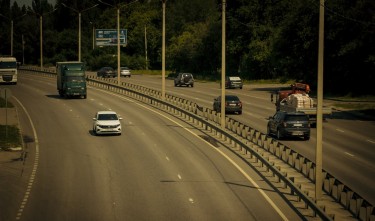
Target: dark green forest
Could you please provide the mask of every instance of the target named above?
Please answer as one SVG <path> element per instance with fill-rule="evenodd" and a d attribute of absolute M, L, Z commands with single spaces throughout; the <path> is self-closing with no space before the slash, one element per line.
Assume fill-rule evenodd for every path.
<path fill-rule="evenodd" d="M 46 0 L 33 0 L 30 6 L 20 5 L 15 2 L 11 5 L 9 0 L 0 0 L 0 54 L 7 55 L 11 54 L 11 22 L 13 22 L 13 55 L 20 61 L 28 65 L 40 65 L 40 21 L 42 17 L 43 61 L 44 66 L 54 65 L 56 61 L 78 60 L 78 15 L 81 14 L 82 59 L 92 71 L 102 66 L 117 66 L 117 47 L 93 47 L 93 33 L 95 29 L 117 29 L 117 7 L 120 7 L 120 29 L 127 29 L 127 47 L 121 47 L 121 65 L 140 70 L 146 69 L 145 43 L 147 38 L 147 69 L 161 70 L 162 44 L 162 1 L 158 0 L 80 0 L 57 0 L 54 6 Z M 273 79 L 283 82 L 290 80 L 302 81 L 310 84 L 314 90 L 317 80 L 319 20 L 320 0 L 226 0 L 226 75 L 240 75 L 245 80 Z M 375 0 L 326 0 L 325 5 L 324 64 L 324 93 L 338 95 L 374 95 L 375 71 Z M 172 71 L 185 71 L 194 73 L 198 78 L 219 79 L 221 71 L 222 0 L 166 0 L 166 69 Z"/>

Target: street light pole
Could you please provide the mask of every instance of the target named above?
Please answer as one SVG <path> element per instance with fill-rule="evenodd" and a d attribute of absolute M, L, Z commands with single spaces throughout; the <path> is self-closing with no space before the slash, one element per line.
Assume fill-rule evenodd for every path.
<path fill-rule="evenodd" d="M 72 10 L 77 13 L 79 18 L 78 21 L 78 28 L 79 26 L 78 31 L 78 61 L 81 62 L 81 13 L 88 10 L 93 8 L 99 5 L 97 4 L 88 8 L 82 10 L 78 10 L 70 7 L 63 3 L 61 3 L 63 6 Z"/>
<path fill-rule="evenodd" d="M 324 14 L 325 10 L 324 5 L 324 0 L 320 0 L 319 27 L 319 37 L 318 60 L 318 68 L 317 101 L 317 133 L 316 154 L 316 158 L 315 162 L 316 166 L 315 171 L 315 200 L 317 201 L 321 199 L 322 195 L 322 188 L 323 184 L 322 175 L 322 148 L 323 150 L 322 141 L 322 128 L 323 118 L 322 114 L 323 98 L 323 65 L 324 59 L 323 61 L 324 53 Z"/>
<path fill-rule="evenodd" d="M 162 32 L 162 100 L 165 100 L 165 49 L 165 17 L 166 1 L 168 0 L 162 0 L 163 17 Z"/>
<path fill-rule="evenodd" d="M 22 58 L 23 56 L 22 61 L 22 65 L 26 64 L 25 63 L 24 50 L 25 43 L 24 39 L 24 35 L 22 33 Z"/>
<path fill-rule="evenodd" d="M 11 56 L 13 56 L 13 20 L 11 20 Z"/>
<path fill-rule="evenodd" d="M 46 15 L 52 13 L 58 9 L 56 7 L 55 9 L 49 12 L 42 14 L 40 14 L 32 10 L 29 11 L 37 15 L 38 17 L 39 15 L 40 25 L 40 67 L 42 71 L 43 69 L 43 36 L 42 38 L 43 32 L 42 33 L 43 26 L 42 28 L 43 20 L 42 22 L 43 18 L 43 15 Z"/>
<path fill-rule="evenodd" d="M 225 55 L 226 51 L 225 46 L 226 48 L 225 40 L 226 42 L 225 36 L 226 38 L 226 17 L 225 13 L 226 1 L 224 0 L 222 0 L 222 59 L 221 78 L 221 126 L 224 130 L 225 126 L 225 77 L 226 67 L 225 65 L 226 61 L 226 57 Z"/>
<path fill-rule="evenodd" d="M 148 70 L 148 61 L 147 46 L 147 27 L 145 24 L 145 62 L 146 70 Z"/>
<path fill-rule="evenodd" d="M 123 5 L 118 4 L 116 5 L 112 5 L 102 1 L 103 0 L 97 0 L 100 2 L 104 4 L 109 6 L 114 7 L 117 9 L 117 67 L 117 77 L 118 85 L 120 85 L 120 10 L 121 8 L 129 5 L 138 1 L 139 0 L 135 0 L 127 4 Z"/>
<path fill-rule="evenodd" d="M 10 55 L 13 56 L 13 36 L 14 30 L 13 32 L 14 26 L 14 19 L 12 19 L 9 17 L 7 17 L 0 13 L 0 16 L 5 18 L 9 20 L 10 20 L 11 24 L 11 51 Z M 26 14 L 21 15 L 23 16 L 17 17 L 20 18 L 26 15 Z"/>
<path fill-rule="evenodd" d="M 92 50 L 96 49 L 95 48 L 95 26 L 94 22 L 91 22 L 90 20 L 90 24 L 92 24 Z"/>
<path fill-rule="evenodd" d="M 79 35 L 78 44 L 79 42 L 78 46 L 79 50 L 78 48 L 78 61 L 81 62 L 81 12 L 77 13 L 79 14 L 79 26 L 78 37 Z"/>
<path fill-rule="evenodd" d="M 117 72 L 117 77 L 118 85 L 120 85 L 120 68 L 121 70 L 120 65 L 120 7 L 118 7 L 117 10 L 117 67 L 118 65 Z"/>
<path fill-rule="evenodd" d="M 39 15 L 40 25 L 40 66 L 42 72 L 43 69 L 43 45 L 42 30 L 42 15 Z"/>

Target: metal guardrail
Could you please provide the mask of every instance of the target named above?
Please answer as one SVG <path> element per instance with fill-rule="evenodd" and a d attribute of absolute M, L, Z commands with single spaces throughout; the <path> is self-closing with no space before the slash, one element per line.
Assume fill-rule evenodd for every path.
<path fill-rule="evenodd" d="M 116 79 L 106 79 L 94 77 L 87 77 L 88 84 L 92 86 L 104 89 L 131 97 L 179 116 L 210 132 L 224 140 L 229 140 L 233 145 L 256 159 L 283 182 L 286 187 L 290 188 L 290 193 L 298 195 L 299 200 L 303 201 L 305 205 L 314 211 L 315 215 L 319 217 L 323 220 L 333 220 L 336 214 L 327 214 L 324 207 L 318 206 L 313 197 L 308 194 L 309 192 L 301 189 L 299 184 L 294 183 L 295 180 L 293 176 L 288 176 L 281 166 L 277 165 L 269 159 L 274 157 L 283 162 L 313 182 L 315 181 L 315 164 L 311 161 L 293 150 L 274 139 L 236 120 L 226 117 L 225 121 L 226 123 L 225 130 L 221 129 L 220 124 L 220 114 L 210 109 L 203 107 L 199 107 L 196 103 L 171 95 L 167 94 L 164 102 L 161 98 L 161 92 L 153 89 L 138 85 L 123 82 L 119 85 Z M 332 197 L 335 202 L 343 206 L 343 210 L 349 211 L 355 219 L 366 221 L 375 220 L 375 208 L 367 201 L 333 176 L 325 171 L 323 171 L 324 178 L 323 183 L 323 190 L 328 196 Z M 24 70 L 35 71 L 43 74 L 52 75 L 57 75 L 49 69 L 43 70 L 36 68 L 20 68 Z"/>

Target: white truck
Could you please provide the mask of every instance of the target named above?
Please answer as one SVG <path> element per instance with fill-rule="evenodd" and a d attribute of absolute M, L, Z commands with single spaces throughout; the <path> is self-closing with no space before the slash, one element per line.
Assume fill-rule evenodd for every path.
<path fill-rule="evenodd" d="M 15 57 L 0 57 L 0 83 L 15 84 L 17 84 L 18 71 L 17 70 L 17 61 Z"/>

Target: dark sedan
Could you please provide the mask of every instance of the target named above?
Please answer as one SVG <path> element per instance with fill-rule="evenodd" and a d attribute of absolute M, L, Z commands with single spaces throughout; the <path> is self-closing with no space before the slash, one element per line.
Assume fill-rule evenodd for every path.
<path fill-rule="evenodd" d="M 101 77 L 106 78 L 113 77 L 113 78 L 117 76 L 117 74 L 113 68 L 111 67 L 102 67 L 97 73 L 97 77 Z"/>
<path fill-rule="evenodd" d="M 242 103 L 238 97 L 234 95 L 226 95 L 225 98 L 225 112 L 228 113 L 235 113 L 242 114 Z M 214 111 L 219 112 L 221 111 L 221 96 L 218 97 L 214 99 L 213 108 Z"/>

